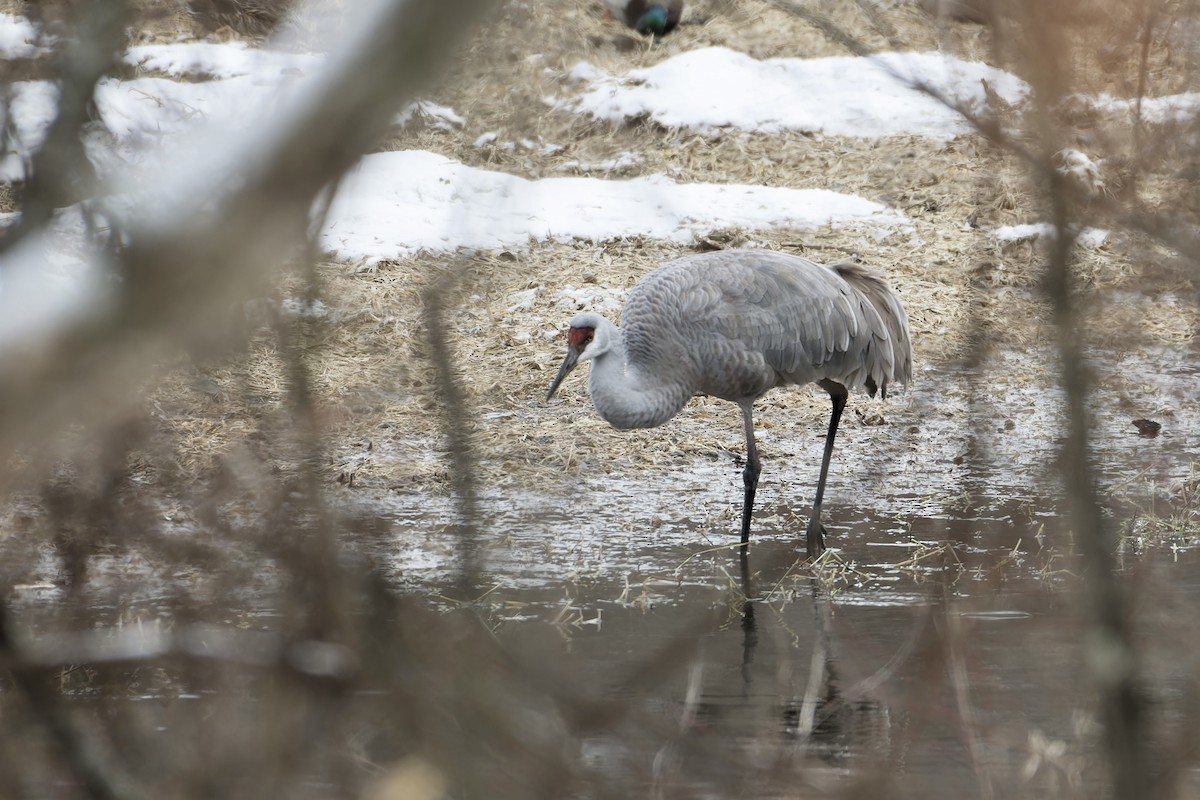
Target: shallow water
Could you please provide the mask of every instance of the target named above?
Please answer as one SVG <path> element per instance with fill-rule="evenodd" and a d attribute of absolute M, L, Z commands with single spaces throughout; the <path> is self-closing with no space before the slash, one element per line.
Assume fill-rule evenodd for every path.
<path fill-rule="evenodd" d="M 925 368 L 908 392 L 883 403 L 853 397 L 838 436 L 824 508 L 830 546 L 844 561 L 885 567 L 905 561 L 921 546 L 950 541 L 967 569 L 1013 551 L 1027 557 L 1044 550 L 1045 526 L 1056 527 L 1062 510 L 1055 454 L 1066 430 L 1050 357 L 1045 350 L 1030 354 L 1002 353 L 977 371 L 948 365 Z M 482 548 L 480 582 L 510 590 L 546 590 L 558 597 L 567 581 L 623 586 L 650 583 L 666 599 L 665 583 L 724 586 L 742 503 L 740 416 L 731 404 L 727 414 L 729 451 L 679 458 L 675 470 L 644 474 L 627 460 L 525 489 L 486 489 L 480 493 L 476 545 Z M 1188 353 L 1159 350 L 1137 354 L 1100 354 L 1096 361 L 1108 365 L 1092 399 L 1094 473 L 1102 500 L 1120 517 L 1155 507 L 1173 486 L 1194 471 L 1200 457 L 1200 406 L 1192 400 L 1198 372 Z M 760 411 L 758 440 L 764 466 L 756 500 L 752 540 L 755 552 L 766 548 L 789 560 L 789 548 L 800 547 L 818 472 L 824 425 L 801 425 L 787 415 L 786 392 L 775 393 L 785 401 Z M 456 507 L 452 498 L 361 492 L 352 503 L 353 512 L 371 520 L 375 552 L 388 563 L 398 584 L 414 588 L 446 585 L 457 573 L 456 553 L 460 543 Z M 1131 420 L 1147 416 L 1163 422 L 1162 433 L 1153 439 L 1139 436 Z M 683 440 L 695 424 L 685 411 L 669 423 Z M 520 417 L 499 424 L 520 424 Z"/>
<path fill-rule="evenodd" d="M 1080 572 L 1062 510 L 1054 458 L 1065 424 L 1045 356 L 1009 353 L 982 378 L 948 367 L 926 369 L 916 387 L 884 407 L 886 426 L 855 421 L 852 408 L 876 409 L 855 398 L 835 454 L 825 518 L 834 559 L 815 583 L 797 565 L 824 432 L 786 426 L 776 409 L 761 440 L 764 464 L 746 576 L 734 545 L 741 499 L 740 465 L 728 454 L 693 459 L 669 473 L 571 477 L 534 491 L 484 491 L 476 540 L 482 547 L 476 608 L 504 638 L 524 627 L 552 622 L 569 642 L 569 668 L 584 683 L 632 704 L 681 737 L 676 740 L 647 724 L 582 741 L 582 758 L 637 793 L 667 785 L 718 797 L 732 763 L 745 795 L 795 796 L 771 777 L 800 758 L 812 791 L 850 791 L 858 785 L 884 785 L 898 796 L 1086 796 L 1103 784 L 1103 770 L 1085 769 L 1097 738 L 1082 655 L 1085 623 Z M 1200 414 L 1189 399 L 1197 374 L 1184 355 L 1161 352 L 1107 357 L 1116 368 L 1093 397 L 1095 476 L 1115 525 L 1125 525 L 1134 510 L 1160 504 L 1166 488 L 1194 469 Z M 450 607 L 465 599 L 456 585 L 459 536 L 452 500 L 363 498 L 376 527 L 359 541 L 390 567 L 392 580 Z M 1152 552 L 1128 563 L 1127 583 L 1139 596 L 1139 635 L 1145 636 L 1150 694 L 1167 699 L 1191 681 L 1198 659 L 1187 637 L 1196 631 L 1149 609 L 1200 601 L 1200 555 L 1188 546 Z M 616 678 L 643 662 L 658 664 L 668 649 L 670 666 L 653 686 L 628 691 Z M 1163 433 L 1153 440 L 1137 436 L 1130 420 L 1144 415 L 1163 421 Z M 736 410 L 730 408 L 730 451 L 739 451 Z M 1158 722 L 1174 717 L 1169 699 L 1153 711 Z"/>
<path fill-rule="evenodd" d="M 739 419 L 730 406 L 728 452 L 677 459 L 675 470 L 644 473 L 627 461 L 605 465 L 608 475 L 569 475 L 537 487 L 484 489 L 475 526 L 463 526 L 454 498 L 361 490 L 341 493 L 344 557 L 367 557 L 391 587 L 450 616 L 486 626 L 515 656 L 564 677 L 586 697 L 621 709 L 610 722 L 590 726 L 554 722 L 556 710 L 529 713 L 533 740 L 560 729 L 566 759 L 616 796 L 696 797 L 846 795 L 902 797 L 1090 797 L 1105 783 L 1095 759 L 1098 734 L 1084 660 L 1086 607 L 1069 525 L 1063 518 L 1053 454 L 1064 427 L 1045 357 L 1009 353 L 983 374 L 947 367 L 927 368 L 909 392 L 882 406 L 855 397 L 837 444 L 824 516 L 831 554 L 816 577 L 799 562 L 824 430 L 788 419 L 786 403 L 763 410 L 763 464 L 749 556 L 743 563 L 736 548 L 741 499 Z M 1161 507 L 1168 487 L 1190 474 L 1200 445 L 1200 412 L 1191 400 L 1197 374 L 1183 355 L 1158 353 L 1108 358 L 1117 367 L 1093 398 L 1095 475 L 1114 525 L 1126 526 L 1138 508 Z M 1122 562 L 1133 603 L 1153 734 L 1168 753 L 1199 669 L 1200 550 L 1183 543 L 1152 547 Z M 163 575 L 128 553 L 93 559 L 88 621 L 166 629 L 178 622 L 177 594 L 198 598 L 203 568 Z M 280 582 L 265 566 L 252 566 L 248 576 L 206 589 L 214 607 L 198 611 L 215 643 L 228 631 L 254 632 L 266 652 L 289 621 L 276 606 Z M 142 705 L 153 729 L 179 733 L 233 700 L 223 688 L 192 692 L 182 680 L 173 694 L 115 683 L 114 695 Z M 61 627 L 61 586 L 34 581 L 17 588 L 13 603 L 27 631 Z M 1139 438 L 1129 420 L 1145 416 L 1163 422 L 1160 437 Z M 1200 789 L 1200 775 L 1188 769 L 1177 776 L 1183 791 Z M 53 573 L 54 552 L 45 548 L 36 575 Z M 685 439 L 693 423 L 685 413 L 671 423 Z M 474 574 L 462 580 L 463 549 L 472 551 Z"/>

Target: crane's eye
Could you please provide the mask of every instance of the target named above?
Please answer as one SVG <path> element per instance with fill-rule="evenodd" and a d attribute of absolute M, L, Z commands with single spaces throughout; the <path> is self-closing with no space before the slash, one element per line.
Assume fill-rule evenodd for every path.
<path fill-rule="evenodd" d="M 572 327 L 569 332 L 568 340 L 570 346 L 577 349 L 581 349 L 591 342 L 594 336 L 594 328 L 590 327 Z"/>

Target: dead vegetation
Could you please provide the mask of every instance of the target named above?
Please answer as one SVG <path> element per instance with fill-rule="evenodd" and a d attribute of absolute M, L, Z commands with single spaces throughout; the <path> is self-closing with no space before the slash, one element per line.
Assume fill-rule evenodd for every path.
<path fill-rule="evenodd" d="M 684 463 L 727 456 L 740 437 L 727 407 L 701 398 L 669 428 L 618 434 L 590 413 L 581 380 L 550 407 L 541 402 L 562 350 L 561 327 L 586 297 L 614 303 L 655 265 L 687 251 L 751 243 L 829 261 L 855 256 L 887 272 L 908 306 L 918 365 L 976 371 L 965 402 L 982 434 L 944 468 L 987 462 L 985 439 L 1021 429 L 1036 408 L 997 408 L 1000 390 L 1053 384 L 1053 374 L 1005 372 L 1003 355 L 1043 349 L 1059 335 L 1047 290 L 1049 259 L 1067 273 L 1087 352 L 1194 351 L 1198 317 L 1194 237 L 1196 138 L 1191 125 L 1065 102 L 1043 110 L 991 108 L 1001 128 L 949 141 L 671 131 L 644 120 L 615 127 L 552 108 L 545 100 L 575 91 L 563 77 L 579 59 L 616 75 L 701 46 L 728 46 L 758 58 L 847 55 L 847 40 L 863 50 L 938 49 L 1012 69 L 1044 89 L 1047 67 L 1022 48 L 1026 19 L 1006 18 L 991 27 L 931 18 L 914 3 L 692 2 L 677 34 L 650 43 L 601 18 L 601 2 L 504 3 L 422 96 L 457 110 L 465 126 L 416 125 L 379 142 L 379 149 L 419 148 L 530 178 L 587 174 L 618 178 L 663 173 L 678 181 L 830 188 L 874 199 L 907 213 L 914 232 L 877 241 L 854 230 L 713 232 L 685 248 L 645 239 L 539 243 L 505 252 L 434 253 L 369 266 L 293 257 L 267 280 L 198 301 L 221 314 L 186 316 L 164 346 L 120 361 L 89 411 L 77 396 L 95 384 L 45 382 L 55 416 L 20 395 L 20 365 L 0 364 L 41 435 L 23 438 L 12 420 L 0 534 L 10 592 L 0 622 L 0 680 L 15 709 L 0 729 L 0 795 L 23 796 L 66 776 L 62 797 L 271 797 L 333 794 L 366 797 L 692 796 L 693 792 L 896 796 L 909 748 L 942 723 L 964 741 L 972 793 L 1086 797 L 1101 784 L 1094 716 L 1051 739 L 1036 728 L 994 731 L 976 721 L 968 694 L 981 688 L 963 652 L 972 624 L 956 616 L 957 592 L 982 594 L 1033 578 L 1046 596 L 1089 580 L 1075 556 L 1083 529 L 1047 528 L 1033 508 L 1019 515 L 1037 535 L 996 551 L 971 550 L 976 530 L 908 537 L 912 548 L 884 566 L 831 558 L 813 573 L 768 546 L 752 574 L 737 575 L 717 546 L 727 592 L 593 686 L 576 679 L 601 612 L 579 600 L 587 576 L 565 576 L 546 626 L 520 625 L 550 605 L 496 593 L 471 531 L 494 510 L 474 497 L 480 488 L 568 493 L 581 475 L 668 478 Z M 1057 81 L 1079 94 L 1153 98 L 1195 87 L 1196 9 L 1189 3 L 1110 0 L 1103 15 L 1034 19 L 1061 32 Z M 911 664 L 905 725 L 891 723 L 875 692 L 899 666 L 838 683 L 862 670 L 835 659 L 829 618 L 802 629 L 786 613 L 799 602 L 890 588 L 898 573 L 910 593 L 929 592 L 928 616 L 894 660 Z M 778 679 L 798 700 L 766 714 L 746 754 L 705 733 L 721 730 L 721 704 L 705 705 L 696 673 L 707 636 L 742 637 L 742 671 L 752 668 L 755 609 L 779 623 L 777 647 L 804 655 L 781 664 Z M 401 592 L 381 552 L 399 545 L 378 498 L 460 499 L 459 521 L 411 535 L 446 541 L 455 558 L 437 597 Z M 1196 547 L 1195 476 L 1141 492 L 1119 550 L 1160 569 L 1152 553 Z M 892 407 L 866 409 L 848 425 L 887 434 L 897 454 L 920 453 L 942 386 L 911 399 L 908 431 L 895 430 Z M 801 390 L 763 400 L 763 429 L 820 430 L 825 405 Z M 1000 241 L 996 227 L 1048 222 L 1109 229 L 1103 242 L 1054 253 L 1052 236 Z M 139 4 L 132 41 L 162 41 L 203 32 L 177 5 Z M 606 613 L 655 616 L 662 586 L 683 580 L 667 571 L 632 578 Z M 1170 729 L 1165 768 L 1135 763 L 1161 797 L 1191 762 L 1190 745 Z M 1101 165 L 1102 185 L 1065 185 L 1046 158 L 1071 146 Z M 1150 402 L 1139 375 L 1098 375 L 1132 420 Z M 824 768 L 849 752 L 868 752 L 879 764 L 846 783 Z M 978 748 L 993 733 L 1017 762 L 991 767 Z M 202 731 L 202 748 L 163 743 L 158 728 Z M 646 697 L 686 673 L 666 713 Z M 3 188 L 3 209 L 20 209 L 23 187 Z M 1188 705 L 1171 718 L 1185 734 L 1197 713 Z M 966 519 L 976 501 L 967 486 L 960 501 Z M 1074 644 L 1083 612 L 1068 613 Z M 1057 615 L 1038 634 L 1055 641 Z M 955 702 L 923 708 L 946 692 Z M 1091 703 L 1071 696 L 1070 714 Z"/>
<path fill-rule="evenodd" d="M 841 55 L 846 51 L 784 9 L 764 4 L 689 4 L 688 23 L 664 41 L 623 50 L 624 30 L 601 19 L 600 4 L 506 4 L 430 97 L 467 117 L 465 127 L 415 130 L 383 146 L 429 149 L 470 164 L 536 178 L 580 173 L 581 168 L 634 152 L 639 159 L 609 177 L 664 173 L 681 182 L 749 183 L 802 188 L 818 186 L 865 196 L 902 210 L 914 221 L 914 235 L 875 242 L 853 231 L 735 233 L 731 241 L 784 249 L 828 262 L 855 255 L 890 274 L 909 308 L 919 363 L 945 363 L 966 358 L 980 339 L 996 347 L 1030 347 L 1049 338 L 1045 308 L 1038 295 L 1044 238 L 1000 242 L 989 232 L 1000 226 L 1044 222 L 1046 213 L 1027 163 L 979 136 L 942 143 L 910 137 L 862 140 L 792 134 L 700 136 L 643 122 L 615 128 L 547 107 L 543 99 L 571 92 L 561 78 L 578 59 L 617 74 L 701 45 L 735 46 L 758 57 Z M 578 403 L 530 414 L 558 357 L 560 340 L 544 338 L 571 315 L 555 291 L 567 285 L 618 293 L 680 250 L 656 242 L 634 241 L 534 245 L 520 252 L 438 256 L 355 271 L 353 266 L 327 262 L 319 267 L 329 317 L 312 323 L 315 395 L 335 433 L 333 475 L 355 474 L 356 486 L 446 487 L 444 465 L 427 455 L 438 439 L 431 412 L 439 403 L 420 331 L 422 290 L 438 270 L 469 270 L 458 305 L 456 352 L 478 417 L 477 446 L 489 481 L 504 483 L 521 462 L 556 471 L 563 469 L 553 431 Z M 1197 324 L 1195 304 L 1156 301 L 1195 296 L 1192 274 L 1164 250 L 1148 265 L 1156 246 L 1144 232 L 1116 229 L 1099 247 L 1078 248 L 1076 262 L 1090 311 L 1085 315 L 1096 347 L 1184 346 L 1193 341 Z M 601 422 L 581 417 L 572 421 L 577 453 L 621 452 L 623 458 L 652 469 L 664 449 L 712 450 L 712 418 L 702 402 L 685 430 L 617 438 Z M 969 59 L 985 57 L 991 38 L 988 28 L 934 23 L 917 8 L 900 4 L 886 16 L 888 35 L 910 48 L 941 47 Z M 215 375 L 219 384 L 241 373 L 253 397 L 267 398 L 282 379 L 268 336 L 252 354 Z M 1119 158 L 1130 141 L 1131 119 L 1108 119 L 1102 127 L 1093 122 L 1077 129 L 1095 160 Z M 1119 69 L 1094 70 L 1085 58 L 1070 76 L 1107 76 L 1080 85 L 1082 91 L 1126 92 L 1137 71 L 1138 52 L 1126 41 Z M 1185 191 L 1162 157 L 1136 164 L 1147 214 L 1163 204 L 1162 192 Z M 204 400 L 182 376 L 159 391 L 180 419 L 204 420 Z M 889 46 L 854 4 L 838 5 L 830 20 L 876 49 Z M 201 428 L 180 440 L 184 460 L 199 463 L 222 451 L 222 433 Z M 1147 66 L 1147 80 L 1166 91 L 1179 87 L 1167 59 L 1163 32 Z M 1073 54 L 1091 54 L 1094 42 L 1117 36 L 1111 25 L 1083 27 Z M 234 439 L 254 415 L 254 404 L 232 412 Z M 400 450 L 386 447 L 389 430 L 403 431 Z M 532 289 L 534 298 L 513 313 L 514 298 Z M 785 402 L 802 408 L 806 398 L 792 395 Z M 477 147 L 478 138 L 491 132 L 496 141 Z M 1149 297 L 1147 303 L 1122 302 L 1129 295 Z M 1096 224 L 1114 222 L 1098 210 Z"/>

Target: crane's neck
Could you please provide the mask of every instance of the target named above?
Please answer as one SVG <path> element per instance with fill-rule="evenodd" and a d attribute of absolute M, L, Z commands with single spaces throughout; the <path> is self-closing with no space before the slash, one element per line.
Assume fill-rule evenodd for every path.
<path fill-rule="evenodd" d="M 619 331 L 613 327 L 614 340 L 610 349 L 593 359 L 588 386 L 593 403 L 600 416 L 617 429 L 648 428 L 661 425 L 679 412 L 692 396 L 692 392 L 683 382 L 667 372 L 651 373 L 629 364 Z"/>

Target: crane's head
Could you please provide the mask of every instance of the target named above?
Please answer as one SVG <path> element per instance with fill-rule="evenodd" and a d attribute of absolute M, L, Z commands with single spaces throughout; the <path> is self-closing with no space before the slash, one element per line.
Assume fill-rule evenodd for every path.
<path fill-rule="evenodd" d="M 581 363 L 593 359 L 609 349 L 610 343 L 610 330 L 614 330 L 611 324 L 597 314 L 590 312 L 585 312 L 575 316 L 571 321 L 568 333 L 568 351 L 547 394 L 547 401 L 551 399 L 565 378 Z"/>

